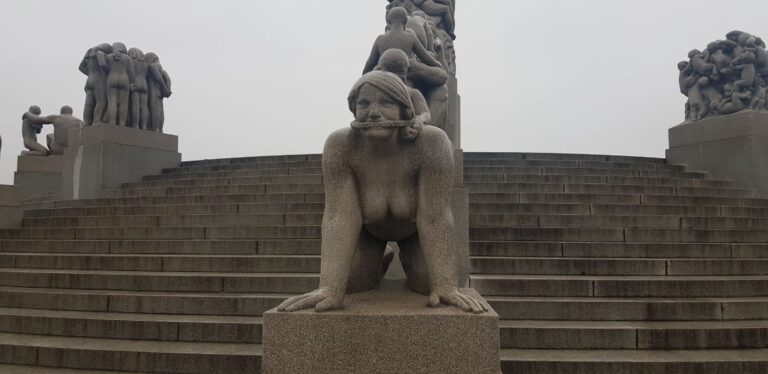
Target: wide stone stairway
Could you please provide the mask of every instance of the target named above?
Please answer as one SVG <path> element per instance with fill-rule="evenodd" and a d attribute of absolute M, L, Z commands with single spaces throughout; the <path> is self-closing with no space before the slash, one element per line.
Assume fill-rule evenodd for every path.
<path fill-rule="evenodd" d="M 659 159 L 615 156 L 501 153 L 469 153 L 465 155 L 465 181 L 470 191 L 471 285 L 487 298 L 501 317 L 501 365 L 504 373 L 612 373 L 765 374 L 768 370 L 768 199 L 755 198 L 752 191 L 735 189 L 730 182 L 714 180 Z M 288 296 L 317 287 L 323 195 L 319 154 L 196 161 L 104 194 L 104 198 L 43 204 L 25 212 L 24 228 L 0 230 L 0 373 L 99 373 L 117 371 L 136 373 L 235 374 L 260 372 L 261 314 Z"/>

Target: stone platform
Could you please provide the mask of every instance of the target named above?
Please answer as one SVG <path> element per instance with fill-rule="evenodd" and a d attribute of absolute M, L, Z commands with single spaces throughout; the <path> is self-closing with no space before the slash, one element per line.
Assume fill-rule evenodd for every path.
<path fill-rule="evenodd" d="M 163 169 L 177 167 L 181 160 L 181 155 L 178 151 L 178 136 L 109 125 L 95 125 L 74 130 L 70 133 L 69 146 L 65 152 L 63 191 L 63 197 L 75 199 L 96 198 L 100 196 L 102 190 L 118 188 L 124 183 L 141 181 L 142 176 L 161 173 Z"/>
<path fill-rule="evenodd" d="M 428 308 L 426 297 L 403 290 L 376 290 L 346 297 L 345 310 L 319 314 L 311 310 L 291 313 L 279 313 L 273 310 L 264 314 L 264 352 L 263 372 L 267 374 L 290 373 L 335 373 L 339 374 L 410 373 L 448 373 L 499 374 L 499 316 L 493 311 L 478 315 L 467 313 L 453 307 Z"/>
<path fill-rule="evenodd" d="M 19 192 L 27 196 L 39 195 L 59 192 L 61 188 L 64 156 L 56 155 L 49 156 L 18 156 L 17 161 L 17 168 L 14 177 L 14 185 L 18 188 Z"/>
<path fill-rule="evenodd" d="M 21 225 L 23 211 L 20 206 L 20 197 L 15 186 L 7 185 L 0 185 L 0 227 L 16 227 Z"/>
<path fill-rule="evenodd" d="M 692 123 L 685 123 L 669 129 L 669 148 L 667 152 L 667 160 L 672 164 L 686 165 L 689 170 L 707 172 L 717 179 L 731 180 L 738 188 L 755 189 L 763 196 L 768 195 L 768 112 L 746 110 L 731 115 L 708 118 Z"/>

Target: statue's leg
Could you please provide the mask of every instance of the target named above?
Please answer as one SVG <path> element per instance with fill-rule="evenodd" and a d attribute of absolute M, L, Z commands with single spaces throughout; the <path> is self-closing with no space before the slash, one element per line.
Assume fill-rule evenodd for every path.
<path fill-rule="evenodd" d="M 95 85 L 93 89 L 94 100 L 95 102 L 93 117 L 93 121 L 96 123 L 102 123 L 107 122 L 107 110 L 108 106 L 107 91 L 104 81 L 101 81 L 100 84 Z"/>
<path fill-rule="evenodd" d="M 427 1 L 422 4 L 422 10 L 429 15 L 440 17 L 442 18 L 442 22 L 445 29 L 448 33 L 453 33 L 454 29 L 454 22 L 452 12 L 450 7 L 446 5 L 437 4 L 431 1 Z"/>
<path fill-rule="evenodd" d="M 131 119 L 130 123 L 131 123 L 130 127 L 136 128 L 140 128 L 140 104 L 139 99 L 140 93 L 136 91 L 130 93 L 130 107 Z"/>
<path fill-rule="evenodd" d="M 107 123 L 114 125 L 118 125 L 118 118 L 119 112 L 118 108 L 119 104 L 119 89 L 111 87 L 109 87 L 107 91 Z"/>
<path fill-rule="evenodd" d="M 348 281 L 347 293 L 355 293 L 367 291 L 377 288 L 383 274 L 384 254 L 388 242 L 374 238 L 363 229 L 358 242 L 357 250 L 354 257 L 350 274 Z"/>
<path fill-rule="evenodd" d="M 144 129 L 148 129 L 149 123 L 149 113 L 148 94 L 145 92 L 140 92 L 139 95 L 140 117 L 139 128 Z"/>
<path fill-rule="evenodd" d="M 43 146 L 36 141 L 28 140 L 24 140 L 24 145 L 29 151 L 23 152 L 28 155 L 39 156 L 46 156 L 50 154 L 47 148 Z"/>
<path fill-rule="evenodd" d="M 406 274 L 407 284 L 410 289 L 415 292 L 424 295 L 429 295 L 431 291 L 428 269 L 419 243 L 418 234 L 406 240 L 398 242 L 400 249 L 400 259 Z"/>
<path fill-rule="evenodd" d="M 428 91 L 426 97 L 430 111 L 431 117 L 431 124 L 447 132 L 448 131 L 447 127 L 449 91 L 447 84 L 443 84 Z"/>
<path fill-rule="evenodd" d="M 156 129 L 157 131 L 161 133 L 163 132 L 164 120 L 165 120 L 164 115 L 164 108 L 163 99 L 161 98 L 157 101 L 159 102 L 158 119 L 158 123 Z"/>
<path fill-rule="evenodd" d="M 118 101 L 119 99 L 118 108 L 118 122 L 119 126 L 126 127 L 127 123 L 128 115 L 130 111 L 130 93 L 128 89 L 118 89 Z"/>
<path fill-rule="evenodd" d="M 95 96 L 93 90 L 86 90 L 86 98 L 84 106 L 83 117 L 83 122 L 84 126 L 90 126 L 94 123 L 95 104 L 96 104 L 95 100 Z"/>

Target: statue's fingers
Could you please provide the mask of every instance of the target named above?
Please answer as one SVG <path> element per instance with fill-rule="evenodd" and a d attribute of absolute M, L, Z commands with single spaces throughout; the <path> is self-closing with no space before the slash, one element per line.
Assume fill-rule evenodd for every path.
<path fill-rule="evenodd" d="M 440 306 L 441 302 L 440 297 L 436 292 L 434 292 L 430 294 L 429 301 L 429 306 L 432 307 L 436 307 Z"/>
<path fill-rule="evenodd" d="M 296 311 L 311 308 L 315 306 L 318 302 L 322 300 L 322 296 L 318 295 L 308 295 L 308 297 L 304 298 L 285 309 L 289 312 Z"/>
<path fill-rule="evenodd" d="M 296 302 L 297 299 L 300 299 L 306 297 L 306 295 L 303 295 L 299 296 L 291 297 L 285 300 L 277 306 L 277 310 L 281 312 L 287 311 L 286 310 L 286 308 Z"/>
<path fill-rule="evenodd" d="M 471 311 L 471 307 L 462 299 L 460 294 L 456 293 L 455 293 L 448 296 L 442 301 L 446 302 L 446 304 L 453 305 L 465 311 Z"/>
<path fill-rule="evenodd" d="M 328 297 L 330 298 L 326 298 L 320 302 L 315 306 L 315 311 L 318 312 L 324 312 L 333 310 L 338 309 L 341 307 L 338 302 L 332 298 Z"/>
<path fill-rule="evenodd" d="M 461 298 L 468 304 L 471 309 L 471 312 L 476 313 L 480 313 L 482 312 L 482 308 L 477 301 L 473 298 L 467 295 L 463 294 L 461 294 Z"/>
<path fill-rule="evenodd" d="M 483 298 L 480 298 L 478 301 L 480 302 L 483 308 L 484 312 L 488 312 L 488 311 L 492 310 L 492 308 L 490 304 Z"/>

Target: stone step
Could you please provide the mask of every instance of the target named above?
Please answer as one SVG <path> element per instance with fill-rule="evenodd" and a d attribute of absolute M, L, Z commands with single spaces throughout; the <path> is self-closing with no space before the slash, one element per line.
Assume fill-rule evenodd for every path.
<path fill-rule="evenodd" d="M 680 258 L 703 259 L 763 259 L 768 258 L 768 244 L 710 243 L 640 243 L 624 242 L 620 243 L 604 242 L 562 242 L 502 241 L 473 241 L 469 243 L 472 256 L 511 257 L 561 257 L 584 258 L 664 258 L 671 259 Z"/>
<path fill-rule="evenodd" d="M 601 168 L 632 169 L 639 170 L 657 170 L 680 171 L 685 171 L 685 167 L 681 165 L 672 165 L 659 163 L 637 162 L 594 161 L 582 160 L 521 160 L 499 159 L 469 159 L 464 161 L 464 165 L 469 167 L 486 166 L 513 166 L 518 167 L 522 166 L 545 167 L 562 167 Z"/>
<path fill-rule="evenodd" d="M 714 275 L 718 276 L 739 275 L 768 275 L 768 259 L 714 259 L 618 258 L 577 258 L 495 257 L 472 257 L 471 262 L 471 273 L 476 274 L 539 275 L 600 275 L 615 276 L 622 275 L 633 276 L 656 275 L 683 276 Z"/>
<path fill-rule="evenodd" d="M 172 196 L 144 197 L 108 198 L 62 201 L 54 203 L 56 208 L 100 207 L 113 206 L 148 205 L 204 204 L 204 205 L 217 204 L 236 204 L 259 203 L 289 203 L 312 202 L 322 203 L 324 200 L 324 194 L 282 193 L 284 194 L 243 194 L 221 195 L 194 195 Z"/>
<path fill-rule="evenodd" d="M 768 276 L 619 276 L 533 275 L 476 275 L 471 275 L 471 285 L 483 295 L 494 296 L 550 296 L 583 297 L 591 296 L 602 297 L 714 297 L 759 297 L 768 296 Z"/>
<path fill-rule="evenodd" d="M 640 216 L 624 215 L 618 216 L 606 215 L 562 214 L 541 215 L 525 214 L 470 214 L 469 219 L 470 226 L 497 226 L 520 227 L 561 227 L 604 228 L 640 227 L 655 228 L 681 228 L 681 216 Z M 689 226 L 698 223 L 703 224 L 709 221 L 702 220 L 700 221 L 689 221 Z"/>
<path fill-rule="evenodd" d="M 60 217 L 38 218 L 24 218 L 23 227 L 33 228 L 50 227 L 64 228 L 69 227 L 123 227 L 127 226 L 136 227 L 170 227 L 189 226 L 193 227 L 204 226 L 285 226 L 308 225 L 321 225 L 323 213 L 292 213 L 288 214 L 274 213 L 235 213 L 231 214 L 215 214 L 211 215 L 203 214 L 148 216 L 133 216 L 129 215 L 103 216 Z"/>
<path fill-rule="evenodd" d="M 242 255 L 235 256 L 173 255 L 154 255 L 78 254 L 38 254 L 16 253 L 0 253 L 0 268 L 33 269 L 87 270 L 108 271 L 131 271 L 176 272 L 266 273 L 320 273 L 320 256 L 281 256 L 259 255 L 252 256 Z"/>
<path fill-rule="evenodd" d="M 700 172 L 669 171 L 665 170 L 658 171 L 654 170 L 640 170 L 613 168 L 552 167 L 538 167 L 490 166 L 484 167 L 464 167 L 465 174 L 509 174 L 574 175 L 607 176 L 634 177 L 669 178 L 708 179 L 708 174 Z"/>
<path fill-rule="evenodd" d="M 275 307 L 290 295 L 277 293 L 166 292 L 150 291 L 105 290 L 99 289 L 93 290 L 58 288 L 41 288 L 0 286 L 0 307 L 69 311 L 150 314 L 208 315 L 257 317 Z"/>
<path fill-rule="evenodd" d="M 310 161 L 292 161 L 270 162 L 245 162 L 225 164 L 192 165 L 184 164 L 176 168 L 164 169 L 162 174 L 168 174 L 192 172 L 207 171 L 233 170 L 252 169 L 271 169 L 294 168 L 320 168 L 322 164 L 321 160 L 314 160 Z"/>
<path fill-rule="evenodd" d="M 319 280 L 318 274 L 298 273 L 239 273 L 123 271 L 68 270 L 62 269 L 22 269 L 0 268 L 0 286 L 25 287 L 40 288 L 44 287 L 78 289 L 94 289 L 140 291 L 187 292 L 220 292 L 265 293 L 269 292 L 282 293 L 304 293 L 316 288 Z"/>
<path fill-rule="evenodd" d="M 502 320 L 592 321 L 716 321 L 763 320 L 768 319 L 768 298 L 762 297 L 689 297 L 675 298 L 669 297 L 657 298 L 569 297 L 531 297 L 487 296 L 486 300 L 491 304 Z"/>
<path fill-rule="evenodd" d="M 711 350 L 548 350 L 502 349 L 501 354 L 502 373 L 527 374 L 605 374 L 628 373 L 657 374 L 760 374 L 768 372 L 768 349 Z"/>
<path fill-rule="evenodd" d="M 311 239 L 320 238 L 320 225 L 312 226 L 280 226 L 206 227 L 100 227 L 74 228 L 26 228 L 0 229 L 0 239 L 65 239 L 102 240 L 135 239 L 140 238 L 145 240 L 200 239 Z"/>
<path fill-rule="evenodd" d="M 611 176 L 562 175 L 552 174 L 548 175 L 520 174 L 466 174 L 463 180 L 467 183 L 547 183 L 590 184 L 627 185 L 665 186 L 727 188 L 733 188 L 733 183 L 729 181 L 715 180 L 705 179 L 645 177 Z"/>
<path fill-rule="evenodd" d="M 146 176 L 142 178 L 143 183 L 158 181 L 177 180 L 207 179 L 212 178 L 218 179 L 221 178 L 247 178 L 247 182 L 253 184 L 264 183 L 264 184 L 287 183 L 322 183 L 321 169 L 292 169 L 285 171 L 278 169 L 266 169 L 262 170 L 227 171 L 207 172 L 166 174 Z"/>
<path fill-rule="evenodd" d="M 63 368 L 97 370 L 110 370 L 155 373 L 200 374 L 221 373 L 259 373 L 262 346 L 254 344 L 171 342 L 93 338 L 56 337 L 52 336 L 0 333 L 0 349 L 14 354 L 0 356 L 1 363 Z"/>
<path fill-rule="evenodd" d="M 768 243 L 768 231 L 760 230 L 732 229 L 734 230 L 721 229 L 715 230 L 647 228 L 572 228 L 550 227 L 518 227 L 496 226 L 470 226 L 469 232 L 470 240 L 477 241 L 553 241 L 586 242 L 613 242 L 684 243 Z"/>
<path fill-rule="evenodd" d="M 719 349 L 768 348 L 768 321 L 683 321 L 664 322 L 658 321 L 648 322 L 626 321 L 551 321 L 529 320 L 505 320 L 500 322 L 501 349 L 522 349 L 639 350 Z"/>
<path fill-rule="evenodd" d="M 7 374 L 149 374 L 147 373 L 119 371 L 89 370 L 66 369 L 21 365 L 12 365 L 0 364 L 0 373 Z"/>
<path fill-rule="evenodd" d="M 530 153 L 508 152 L 467 152 L 463 154 L 465 160 L 475 160 L 479 159 L 486 160 L 544 160 L 568 160 L 591 161 L 635 162 L 642 163 L 647 163 L 666 164 L 666 159 L 660 158 L 604 155 L 582 154 L 548 153 Z"/>
<path fill-rule="evenodd" d="M 288 162 L 319 161 L 323 158 L 321 154 L 301 154 L 299 155 L 278 155 L 258 156 L 231 158 L 210 159 L 185 161 L 181 162 L 181 167 L 190 166 L 217 165 L 245 163 L 265 163 Z"/>
<path fill-rule="evenodd" d="M 141 340 L 160 341 L 240 343 L 261 343 L 262 327 L 262 317 L 166 315 L 157 314 L 62 311 L 0 307 L 0 332 L 7 333 L 72 337 Z"/>
<path fill-rule="evenodd" d="M 324 208 L 324 202 L 310 203 L 298 202 L 293 203 L 213 204 L 186 204 L 164 205 L 140 205 L 67 208 L 34 209 L 25 211 L 25 217 L 33 218 L 52 217 L 104 216 L 154 215 L 160 216 L 171 215 L 219 214 L 254 213 L 322 213 Z"/>
<path fill-rule="evenodd" d="M 137 239 L 115 240 L 0 240 L 0 251 L 12 253 L 59 253 L 72 254 L 76 253 L 97 254 L 184 254 L 211 255 L 320 255 L 320 243 L 319 239 L 285 239 L 243 240 L 210 239 L 194 240 L 149 240 Z"/>

